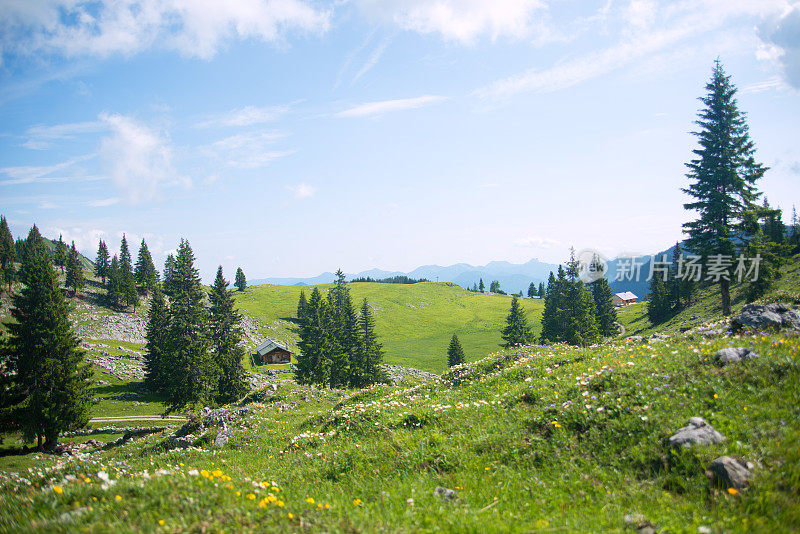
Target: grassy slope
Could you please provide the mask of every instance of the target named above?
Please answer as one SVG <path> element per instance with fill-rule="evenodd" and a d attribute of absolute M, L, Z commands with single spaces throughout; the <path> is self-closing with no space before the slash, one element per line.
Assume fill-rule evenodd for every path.
<path fill-rule="evenodd" d="M 446 352 L 451 336 L 457 333 L 469 362 L 499 349 L 501 341 L 500 333 L 510 308 L 511 296 L 485 295 L 468 292 L 460 287 L 434 283 L 406 284 L 354 283 L 349 285 L 354 302 L 358 306 L 366 296 L 375 313 L 378 335 L 386 350 L 385 363 L 407 366 L 440 373 L 446 366 Z M 292 319 L 296 314 L 297 303 L 302 289 L 309 298 L 313 286 L 291 286 L 261 285 L 248 288 L 245 292 L 236 294 L 236 302 L 239 309 L 264 323 L 268 335 L 295 345 L 297 337 Z M 543 301 L 521 299 L 534 333 L 538 335 Z M 324 292 L 331 284 L 317 286 Z"/>
<path fill-rule="evenodd" d="M 626 335 L 647 335 L 655 332 L 668 333 L 678 332 L 681 327 L 694 327 L 707 322 L 721 316 L 721 297 L 718 284 L 698 291 L 697 300 L 689 307 L 659 324 L 652 324 L 647 317 L 646 302 L 641 302 L 621 309 L 618 314 L 620 323 L 626 328 Z M 800 297 L 800 255 L 796 255 L 785 265 L 781 269 L 782 277 L 776 281 L 774 288 L 761 300 L 769 301 L 790 295 L 795 298 Z M 731 291 L 732 307 L 734 314 L 746 304 L 744 296 L 744 285 L 732 285 Z"/>
<path fill-rule="evenodd" d="M 319 391 L 287 383 L 265 396 L 250 415 L 233 425 L 233 442 L 223 449 L 164 452 L 156 446 L 165 436 L 157 435 L 47 471 L 57 460 L 48 458 L 23 478 L 0 476 L 0 531 L 176 531 L 444 532 L 623 531 L 625 514 L 642 513 L 663 532 L 696 532 L 699 525 L 716 532 L 786 532 L 800 529 L 800 407 L 800 341 L 797 336 L 773 335 L 709 340 L 680 337 L 645 345 L 621 342 L 585 349 L 562 347 L 526 348 L 485 359 L 450 373 L 445 383 L 405 388 L 382 386 L 359 392 Z M 722 454 L 740 456 L 758 465 L 750 490 L 734 495 L 711 487 L 704 473 L 709 461 Z M 727 436 L 727 442 L 714 446 L 671 453 L 664 439 L 698 414 Z M 718 347 L 752 345 L 762 358 L 720 369 L 709 357 Z M 432 495 L 437 485 L 455 489 L 459 500 L 447 504 Z M 98 474 L 102 470 L 118 483 L 104 490 Z"/>

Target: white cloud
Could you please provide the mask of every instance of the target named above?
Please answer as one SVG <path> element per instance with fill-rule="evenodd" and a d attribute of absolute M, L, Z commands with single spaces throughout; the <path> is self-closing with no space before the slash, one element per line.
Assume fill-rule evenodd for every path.
<path fill-rule="evenodd" d="M 43 201 L 38 205 L 39 209 L 55 209 L 59 208 L 59 205 L 49 201 Z"/>
<path fill-rule="evenodd" d="M 39 125 L 29 128 L 26 133 L 27 140 L 23 145 L 24 147 L 35 150 L 44 150 L 52 147 L 52 141 L 58 140 L 71 139 L 82 134 L 99 132 L 105 130 L 105 125 L 99 121 L 87 121 L 85 122 L 60 124 L 47 126 L 43 125 Z"/>
<path fill-rule="evenodd" d="M 85 229 L 81 227 L 73 227 L 69 228 L 57 227 L 49 227 L 44 229 L 44 235 L 56 238 L 60 235 L 64 241 L 69 245 L 74 241 L 77 249 L 92 260 L 96 251 L 100 239 L 106 238 L 107 234 L 105 231 L 98 229 Z M 111 253 L 113 256 L 114 252 L 112 249 Z"/>
<path fill-rule="evenodd" d="M 232 110 L 227 113 L 211 117 L 197 124 L 198 128 L 219 127 L 240 127 L 266 123 L 275 121 L 289 110 L 290 105 L 280 105 L 282 106 L 260 107 L 247 106 L 242 108 Z"/>
<path fill-rule="evenodd" d="M 219 161 L 231 167 L 244 168 L 256 168 L 265 166 L 277 159 L 292 154 L 294 150 L 272 150 L 271 145 L 286 136 L 279 133 L 269 133 L 257 132 L 255 133 L 238 134 L 221 139 L 206 147 L 204 151 L 209 158 Z"/>
<path fill-rule="evenodd" d="M 301 183 L 295 186 L 286 186 L 286 189 L 290 191 L 294 194 L 295 198 L 301 199 L 306 198 L 313 196 L 316 192 L 316 188 L 308 184 L 304 183 Z"/>
<path fill-rule="evenodd" d="M 94 200 L 92 201 L 88 201 L 86 204 L 91 207 L 105 207 L 117 204 L 121 200 L 117 197 L 110 197 L 110 198 Z"/>
<path fill-rule="evenodd" d="M 0 168 L 0 172 L 9 178 L 1 181 L 0 185 L 13 185 L 35 183 L 47 183 L 67 181 L 73 179 L 82 181 L 100 179 L 99 177 L 79 175 L 73 178 L 61 176 L 50 176 L 54 173 L 65 170 L 74 166 L 79 163 L 95 157 L 95 154 L 77 157 L 56 164 L 40 166 L 16 166 Z"/>
<path fill-rule="evenodd" d="M 551 238 L 538 236 L 529 236 L 514 240 L 514 246 L 525 247 L 529 247 L 539 249 L 548 249 L 561 244 L 559 240 Z"/>
<path fill-rule="evenodd" d="M 31 2 L 27 0 L 13 0 L 3 3 L 4 30 L 0 46 L 5 52 L 28 53 L 50 53 L 66 56 L 89 56 L 106 57 L 113 54 L 133 54 L 151 48 L 175 49 L 188 56 L 208 59 L 214 56 L 224 41 L 231 39 L 253 39 L 269 42 L 280 42 L 288 32 L 318 33 L 328 31 L 331 10 L 318 10 L 307 0 L 229 0 L 222 2 L 211 0 L 105 0 L 98 2 L 67 0 L 53 0 L 46 2 Z"/>
<path fill-rule="evenodd" d="M 760 25 L 758 31 L 760 37 L 768 47 L 768 52 L 761 50 L 762 54 L 768 57 L 781 66 L 788 83 L 796 89 L 800 89 L 800 3 L 796 3 L 781 14 L 770 18 Z"/>
<path fill-rule="evenodd" d="M 372 19 L 392 23 L 403 29 L 425 34 L 437 34 L 447 40 L 465 43 L 470 43 L 480 36 L 487 35 L 493 40 L 503 36 L 518 39 L 530 36 L 538 25 L 533 16 L 547 5 L 541 0 L 356 0 L 356 4 L 361 11 Z"/>
<path fill-rule="evenodd" d="M 378 62 L 388 46 L 391 40 L 390 38 L 386 38 L 374 49 L 365 63 L 357 73 L 353 77 L 352 83 L 354 83 L 375 66 Z"/>
<path fill-rule="evenodd" d="M 381 115 L 388 112 L 415 109 L 425 106 L 442 102 L 448 99 L 446 96 L 426 95 L 421 97 L 372 102 L 362 104 L 337 113 L 334 116 L 342 118 L 359 117 L 365 117 Z"/>
<path fill-rule="evenodd" d="M 101 141 L 100 154 L 112 181 L 121 192 L 128 202 L 135 204 L 145 201 L 159 200 L 162 196 L 165 188 L 178 185 L 185 187 L 191 187 L 191 179 L 179 175 L 172 164 L 172 149 L 167 139 L 158 132 L 127 116 L 116 114 L 103 114 L 99 117 L 107 126 L 111 133 Z"/>

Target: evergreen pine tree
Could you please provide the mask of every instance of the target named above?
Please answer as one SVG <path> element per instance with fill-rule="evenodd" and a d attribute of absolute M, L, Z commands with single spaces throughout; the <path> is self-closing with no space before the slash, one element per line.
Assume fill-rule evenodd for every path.
<path fill-rule="evenodd" d="M 515 294 L 512 298 L 510 312 L 506 319 L 506 326 L 502 331 L 502 339 L 505 340 L 504 347 L 511 347 L 517 345 L 524 345 L 530 343 L 534 337 L 531 332 L 531 328 L 527 323 L 527 319 L 524 311 L 521 307 L 518 298 Z"/>
<path fill-rule="evenodd" d="M 579 263 L 574 256 L 574 251 L 571 251 L 571 257 L 566 271 L 564 301 L 564 312 L 563 319 L 565 327 L 565 336 L 564 341 L 573 345 L 584 346 L 597 342 L 600 338 L 600 334 L 596 319 L 597 315 L 593 297 L 579 277 Z"/>
<path fill-rule="evenodd" d="M 79 428 L 88 424 L 91 401 L 90 381 L 92 372 L 69 320 L 69 306 L 59 287 L 50 256 L 35 225 L 27 238 L 20 274 L 23 290 L 13 297 L 11 315 L 14 321 L 4 324 L 10 334 L 0 350 L 0 365 L 4 370 L 2 382 L 4 404 L 0 409 L 0 428 L 21 430 L 25 440 L 36 439 L 39 446 L 53 448 L 60 432 Z"/>
<path fill-rule="evenodd" d="M 169 311 L 166 304 L 163 293 L 157 286 L 152 297 L 147 317 L 145 355 L 145 382 L 152 391 L 164 391 L 169 381 L 169 375 L 167 366 L 169 355 L 168 333 L 169 325 Z"/>
<path fill-rule="evenodd" d="M 235 275 L 235 287 L 240 291 L 244 291 L 247 286 L 246 278 L 244 272 L 239 266 Z"/>
<path fill-rule="evenodd" d="M 655 272 L 650 281 L 648 302 L 647 305 L 647 313 L 651 323 L 656 324 L 661 322 L 669 315 L 670 307 L 670 301 L 669 294 L 662 276 L 661 272 Z"/>
<path fill-rule="evenodd" d="M 109 273 L 109 253 L 106 244 L 102 239 L 99 242 L 97 255 L 95 263 L 95 275 L 100 277 L 104 286 Z"/>
<path fill-rule="evenodd" d="M 537 294 L 536 287 L 534 282 L 531 282 L 528 288 L 527 294 L 528 298 L 532 298 L 536 296 Z"/>
<path fill-rule="evenodd" d="M 203 405 L 213 401 L 218 383 L 220 371 L 209 351 L 211 344 L 207 334 L 208 313 L 203 304 L 203 290 L 199 274 L 194 265 L 195 258 L 188 241 L 181 239 L 174 267 L 174 294 L 170 300 L 169 327 L 168 335 L 169 345 L 166 367 L 170 380 L 166 390 L 168 411 L 180 409 L 186 406 Z"/>
<path fill-rule="evenodd" d="M 163 290 L 166 295 L 172 296 L 174 289 L 174 280 L 175 262 L 175 258 L 173 254 L 168 254 L 165 261 L 163 283 Z"/>
<path fill-rule="evenodd" d="M 300 352 L 296 359 L 295 380 L 300 384 L 312 384 L 317 374 L 316 370 L 320 360 L 320 348 L 322 333 L 322 328 L 320 318 L 320 308 L 324 303 L 319 289 L 315 286 L 302 317 L 300 317 L 299 338 L 298 344 Z"/>
<path fill-rule="evenodd" d="M 301 324 L 304 318 L 306 309 L 308 304 L 306 296 L 304 290 L 301 290 L 297 308 L 297 314 L 298 324 Z"/>
<path fill-rule="evenodd" d="M 153 263 L 151 255 L 144 239 L 142 239 L 134 271 L 134 276 L 135 282 L 141 289 L 145 295 L 152 293 L 158 285 L 159 281 L 159 275 Z"/>
<path fill-rule="evenodd" d="M 5 216 L 0 216 L 0 294 L 3 287 L 7 286 L 10 293 L 12 285 L 16 278 L 16 270 L 14 264 L 16 257 L 16 247 Z"/>
<path fill-rule="evenodd" d="M 108 282 L 106 288 L 107 299 L 110 306 L 117 307 L 121 296 L 121 288 L 120 275 L 121 277 L 118 258 L 115 253 L 110 263 L 108 271 Z"/>
<path fill-rule="evenodd" d="M 465 355 L 460 343 L 456 334 L 454 334 L 449 345 L 448 350 L 448 366 L 451 367 L 465 363 Z"/>
<path fill-rule="evenodd" d="M 735 97 L 736 90 L 717 59 L 711 80 L 706 86 L 707 95 L 701 99 L 705 106 L 699 113 L 697 137 L 700 147 L 692 151 L 698 156 L 686 164 L 689 169 L 687 176 L 693 182 L 683 191 L 694 199 L 683 207 L 698 212 L 698 218 L 683 225 L 685 233 L 689 235 L 687 246 L 705 259 L 718 254 L 733 257 L 748 239 L 744 226 L 748 213 L 755 208 L 754 202 L 760 194 L 756 191 L 755 184 L 768 169 L 755 161 L 755 145 L 749 137 L 749 130 L 744 113 L 739 111 Z M 730 282 L 726 277 L 719 277 L 723 315 L 731 315 Z"/>
<path fill-rule="evenodd" d="M 66 276 L 65 286 L 73 288 L 73 296 L 77 295 L 78 290 L 83 288 L 85 281 L 82 263 L 81 264 L 80 256 L 76 249 L 74 241 L 73 241 L 67 257 Z"/>
<path fill-rule="evenodd" d="M 592 294 L 595 306 L 598 329 L 601 335 L 605 337 L 614 336 L 618 334 L 617 313 L 612 301 L 612 291 L 606 277 L 602 277 L 590 284 Z"/>
<path fill-rule="evenodd" d="M 539 298 L 544 298 L 545 296 L 545 287 L 544 282 L 540 282 L 538 289 L 538 294 Z"/>
<path fill-rule="evenodd" d="M 63 240 L 62 235 L 59 235 L 59 238 L 55 245 L 54 254 L 53 252 L 54 264 L 61 269 L 62 276 L 65 272 L 65 268 L 67 264 L 68 258 L 68 250 L 67 246 Z"/>
<path fill-rule="evenodd" d="M 490 287 L 489 291 L 492 293 L 500 293 L 500 285 L 499 281 L 495 280 L 490 283 Z"/>
<path fill-rule="evenodd" d="M 539 340 L 543 343 L 550 341 L 555 342 L 562 338 L 560 325 L 557 317 L 560 299 L 561 286 L 560 282 L 555 277 L 552 270 L 549 275 L 547 288 L 546 290 L 544 307 L 541 320 L 542 328 Z"/>
<path fill-rule="evenodd" d="M 359 342 L 360 358 L 363 363 L 362 374 L 365 378 L 368 384 L 385 381 L 386 377 L 382 369 L 378 366 L 382 363 L 383 355 L 382 345 L 377 340 L 377 335 L 375 331 L 375 321 L 370 307 L 366 298 L 363 301 L 359 318 Z"/>
<path fill-rule="evenodd" d="M 209 295 L 210 304 L 209 315 L 212 348 L 214 352 L 214 359 L 220 371 L 219 385 L 217 389 L 219 402 L 224 403 L 232 402 L 244 395 L 247 391 L 245 372 L 241 362 L 244 356 L 244 351 L 239 345 L 242 337 L 241 320 L 240 314 L 236 311 L 233 298 L 227 289 L 229 282 L 224 279 L 222 266 L 219 266 L 215 280 Z"/>
<path fill-rule="evenodd" d="M 481 277 L 480 279 L 478 288 L 481 293 L 483 293 L 485 289 L 485 286 L 483 281 Z"/>
<path fill-rule="evenodd" d="M 123 234 L 120 247 L 119 264 L 119 275 L 118 279 L 120 299 L 126 302 L 126 306 L 133 305 L 135 311 L 139 301 L 138 293 L 134 277 L 131 256 L 129 251 L 125 234 Z"/>
<path fill-rule="evenodd" d="M 788 240 L 789 244 L 792 248 L 792 253 L 800 252 L 800 219 L 797 214 L 796 207 L 793 205 L 792 209 L 791 224 L 789 231 Z"/>

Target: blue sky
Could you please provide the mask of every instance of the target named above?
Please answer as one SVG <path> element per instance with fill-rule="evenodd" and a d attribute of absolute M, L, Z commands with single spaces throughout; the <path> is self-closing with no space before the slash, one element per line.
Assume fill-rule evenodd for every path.
<path fill-rule="evenodd" d="M 408 271 L 422 264 L 485 263 L 492 260 L 561 262 L 571 246 L 597 248 L 608 255 L 657 252 L 681 238 L 681 224 L 691 216 L 684 211 L 685 163 L 692 157 L 694 120 L 715 59 L 719 57 L 739 89 L 739 106 L 747 113 L 759 160 L 771 167 L 760 186 L 772 202 L 790 212 L 800 195 L 800 3 L 782 0 L 602 1 L 510 0 L 353 0 L 322 3 L 305 0 L 123 0 L 111 2 L 5 0 L 0 7 L 0 205 L 15 235 L 24 235 L 34 222 L 50 237 L 61 233 L 92 258 L 101 237 L 116 249 L 123 231 L 136 244 L 145 236 L 158 265 L 183 236 L 190 241 L 205 279 L 222 263 L 229 278 L 240 265 L 250 278 L 313 275 L 340 267 L 349 273 L 371 268 Z"/>

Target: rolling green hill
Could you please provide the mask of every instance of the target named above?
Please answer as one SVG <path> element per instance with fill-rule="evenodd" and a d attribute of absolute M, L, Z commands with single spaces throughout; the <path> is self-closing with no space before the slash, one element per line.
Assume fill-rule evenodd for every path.
<path fill-rule="evenodd" d="M 446 352 L 451 336 L 457 333 L 469 362 L 499 350 L 501 341 L 500 333 L 510 308 L 511 296 L 475 294 L 460 287 L 439 283 L 398 284 L 356 283 L 349 285 L 354 302 L 358 306 L 365 297 L 376 314 L 377 332 L 385 350 L 385 363 L 407 366 L 433 372 L 442 372 L 446 366 Z M 265 335 L 283 341 L 296 348 L 297 337 L 296 326 L 293 322 L 301 289 L 309 296 L 314 286 L 259 285 L 250 287 L 243 293 L 236 292 L 236 301 L 240 310 L 263 323 Z M 538 335 L 543 302 L 539 300 L 521 299 L 534 333 Z M 318 285 L 323 294 L 332 284 Z"/>

